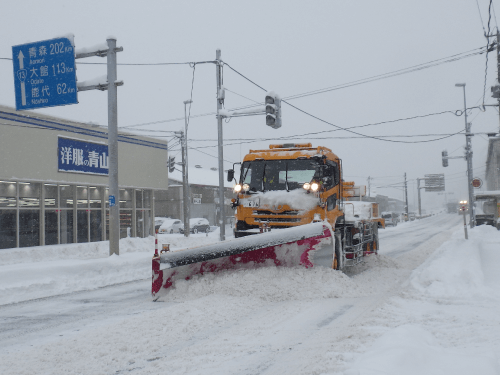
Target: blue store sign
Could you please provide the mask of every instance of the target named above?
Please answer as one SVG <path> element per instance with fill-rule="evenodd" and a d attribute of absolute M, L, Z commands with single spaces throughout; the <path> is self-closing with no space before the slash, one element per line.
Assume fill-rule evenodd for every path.
<path fill-rule="evenodd" d="M 108 175 L 109 166 L 109 160 L 108 145 L 97 143 L 87 142 L 79 140 L 61 137 L 58 137 L 58 170 L 62 172 L 68 172 L 92 174 Z"/>

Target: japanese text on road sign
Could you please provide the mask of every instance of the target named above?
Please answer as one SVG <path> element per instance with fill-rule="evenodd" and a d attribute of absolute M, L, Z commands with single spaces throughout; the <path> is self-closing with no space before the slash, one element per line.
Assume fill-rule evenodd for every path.
<path fill-rule="evenodd" d="M 21 110 L 78 103 L 77 98 L 77 91 L 74 47 L 68 38 L 56 38 L 12 47 L 16 104 L 16 109 Z"/>

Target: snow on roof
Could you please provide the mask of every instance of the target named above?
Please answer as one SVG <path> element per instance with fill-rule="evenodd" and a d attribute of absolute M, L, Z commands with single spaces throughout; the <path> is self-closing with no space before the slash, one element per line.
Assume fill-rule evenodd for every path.
<path fill-rule="evenodd" d="M 219 185 L 219 171 L 206 168 L 188 167 L 188 179 L 190 185 L 200 185 L 218 187 Z M 182 184 L 182 172 L 178 170 L 174 170 L 176 171 L 169 173 L 168 178 L 172 180 L 176 181 Z M 228 182 L 226 178 L 226 173 L 224 173 L 224 186 L 228 188 L 232 188 L 234 186 L 234 182 Z"/>
<path fill-rule="evenodd" d="M 497 190 L 493 191 L 484 191 L 475 193 L 474 195 L 476 199 L 481 198 L 485 199 L 490 198 L 500 198 L 500 190 Z"/>

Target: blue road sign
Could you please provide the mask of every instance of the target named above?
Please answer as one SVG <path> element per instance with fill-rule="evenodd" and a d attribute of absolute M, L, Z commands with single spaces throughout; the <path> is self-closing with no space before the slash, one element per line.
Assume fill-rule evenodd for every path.
<path fill-rule="evenodd" d="M 16 105 L 16 110 L 21 110 L 64 105 L 78 104 L 74 47 L 68 38 L 56 38 L 12 47 Z"/>
<path fill-rule="evenodd" d="M 109 205 L 110 207 L 114 207 L 116 204 L 115 200 L 115 196 L 111 195 L 109 197 Z"/>

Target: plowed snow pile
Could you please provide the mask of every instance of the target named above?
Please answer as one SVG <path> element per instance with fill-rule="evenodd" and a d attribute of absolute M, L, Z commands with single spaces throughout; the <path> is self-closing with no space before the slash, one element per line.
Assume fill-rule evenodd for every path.
<path fill-rule="evenodd" d="M 365 331 L 378 332 L 378 338 L 369 346 L 361 349 L 362 353 L 352 365 L 347 364 L 344 375 L 400 375 L 443 374 L 466 375 L 474 374 L 489 375 L 500 374 L 500 299 L 500 231 L 490 226 L 481 226 L 469 231 L 469 240 L 465 240 L 463 230 L 457 231 L 452 238 L 435 251 L 422 265 L 413 271 L 400 297 L 394 297 L 367 322 L 360 325 Z"/>

